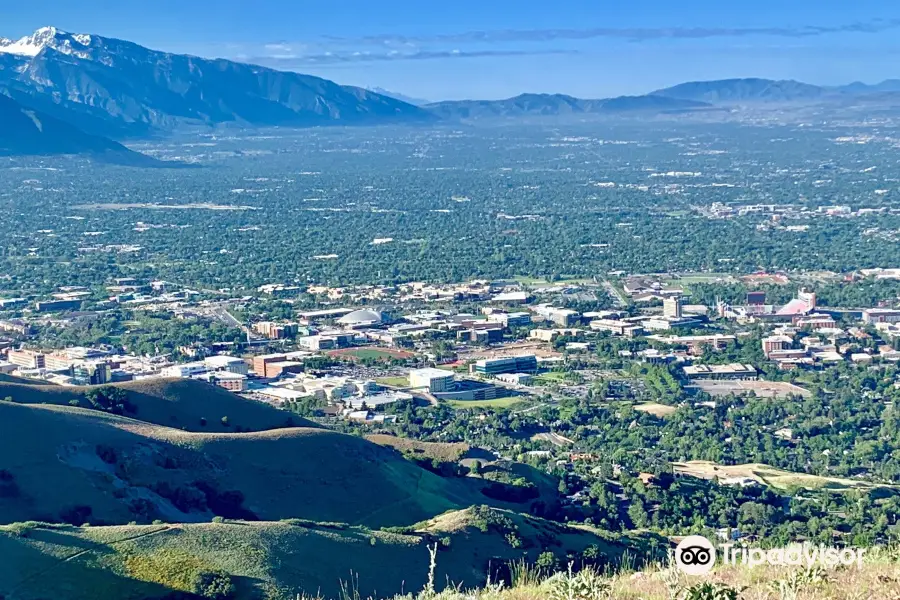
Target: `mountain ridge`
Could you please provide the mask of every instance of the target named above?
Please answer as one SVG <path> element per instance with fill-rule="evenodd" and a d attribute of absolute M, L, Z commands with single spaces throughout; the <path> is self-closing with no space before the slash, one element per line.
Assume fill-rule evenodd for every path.
<path fill-rule="evenodd" d="M 711 104 L 698 101 L 667 98 L 653 95 L 633 96 L 623 96 L 601 99 L 583 99 L 563 94 L 546 94 L 524 93 L 511 98 L 500 100 L 474 100 L 446 101 L 424 105 L 424 108 L 431 110 L 440 116 L 447 119 L 462 118 L 508 117 L 531 115 L 559 115 L 638 112 L 644 111 L 659 112 L 703 109 L 711 108 Z"/>
<path fill-rule="evenodd" d="M 166 166 L 163 162 L 130 150 L 119 143 L 103 137 L 87 133 L 67 122 L 26 106 L 3 94 L 0 87 L 0 122 L 4 123 L 0 131 L 0 156 L 40 156 L 64 154 L 87 154 L 101 161 L 139 166 Z"/>
<path fill-rule="evenodd" d="M 59 118 L 72 113 L 85 115 L 79 123 L 91 133 L 121 136 L 129 133 L 139 135 L 170 130 L 184 123 L 211 125 L 234 123 L 258 126 L 303 126 L 337 124 L 378 124 L 392 122 L 427 122 L 434 119 L 430 113 L 409 104 L 353 86 L 343 86 L 326 79 L 221 59 L 210 59 L 153 50 L 128 41 L 87 34 L 71 34 L 48 26 L 15 42 L 5 42 L 0 46 L 4 67 L 0 69 L 0 84 L 8 89 L 11 96 L 24 103 L 29 97 L 43 101 L 41 108 Z M 54 97 L 52 103 L 39 99 L 41 95 Z"/>

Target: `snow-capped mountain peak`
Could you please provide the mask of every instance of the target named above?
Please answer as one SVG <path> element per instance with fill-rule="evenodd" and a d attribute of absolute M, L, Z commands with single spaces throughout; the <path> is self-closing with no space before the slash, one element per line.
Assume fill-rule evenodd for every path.
<path fill-rule="evenodd" d="M 83 58 L 90 58 L 89 51 L 92 40 L 91 35 L 79 34 L 72 35 L 53 26 L 39 28 L 31 35 L 15 41 L 0 37 L 0 53 L 13 54 L 28 57 L 36 57 L 44 48 L 49 47 L 62 53 L 73 55 Z"/>

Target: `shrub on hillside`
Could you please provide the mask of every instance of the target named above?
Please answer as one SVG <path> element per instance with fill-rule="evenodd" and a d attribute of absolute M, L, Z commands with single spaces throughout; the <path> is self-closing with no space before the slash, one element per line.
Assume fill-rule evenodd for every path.
<path fill-rule="evenodd" d="M 727 585 L 715 583 L 706 582 L 701 584 L 697 584 L 686 589 L 681 597 L 685 600 L 739 600 L 741 592 Z"/>
<path fill-rule="evenodd" d="M 235 590 L 235 586 L 230 575 L 224 571 L 212 570 L 198 571 L 194 576 L 192 584 L 192 591 L 200 596 L 214 600 L 225 600 L 233 597 Z"/>
<path fill-rule="evenodd" d="M 586 569 L 574 574 L 571 565 L 568 572 L 558 573 L 549 578 L 545 583 L 549 600 L 605 600 L 611 597 L 611 583 L 592 569 Z"/>
<path fill-rule="evenodd" d="M 104 387 L 94 388 L 85 392 L 84 397 L 93 409 L 120 415 L 137 413 L 137 409 L 128 399 L 128 395 L 126 391 L 120 388 L 113 386 L 102 386 Z"/>

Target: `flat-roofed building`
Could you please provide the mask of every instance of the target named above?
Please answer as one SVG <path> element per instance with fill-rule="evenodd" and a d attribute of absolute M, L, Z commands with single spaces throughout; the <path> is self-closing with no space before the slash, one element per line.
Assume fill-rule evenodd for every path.
<path fill-rule="evenodd" d="M 887 323 L 895 323 L 900 322 L 900 309 L 874 308 L 862 310 L 862 319 L 866 324 Z"/>
<path fill-rule="evenodd" d="M 634 337 L 639 335 L 643 332 L 643 328 L 639 325 L 633 322 L 611 319 L 595 319 L 589 323 L 590 330 L 599 331 L 605 331 L 616 335 L 628 337 Z"/>
<path fill-rule="evenodd" d="M 530 293 L 523 291 L 511 291 L 497 294 L 491 298 L 491 301 L 509 304 L 524 304 L 529 302 L 534 298 Z"/>
<path fill-rule="evenodd" d="M 280 323 L 268 321 L 261 321 L 253 324 L 254 331 L 270 339 L 283 339 L 296 337 L 299 332 L 299 324 L 295 323 Z"/>
<path fill-rule="evenodd" d="M 409 377 L 411 387 L 416 388 L 428 388 L 430 392 L 443 392 L 452 390 L 455 384 L 455 373 L 447 370 L 431 368 L 417 369 L 410 371 Z"/>
<path fill-rule="evenodd" d="M 42 369 L 46 368 L 46 358 L 44 354 L 30 350 L 10 350 L 7 356 L 7 361 L 19 367 L 26 369 Z"/>
<path fill-rule="evenodd" d="M 275 378 L 279 377 L 283 374 L 290 373 L 299 373 L 304 371 L 304 362 L 285 360 L 265 363 L 265 370 L 266 373 L 265 377 L 270 378 Z"/>
<path fill-rule="evenodd" d="M 329 319 L 336 319 L 351 313 L 356 309 L 350 308 L 334 308 L 332 309 L 327 309 L 301 312 L 297 315 L 300 320 L 307 324 Z"/>
<path fill-rule="evenodd" d="M 532 374 L 522 373 L 502 373 L 496 375 L 495 379 L 504 383 L 516 385 L 528 386 L 532 384 L 534 378 Z"/>
<path fill-rule="evenodd" d="M 577 311 L 571 309 L 559 308 L 546 305 L 541 305 L 533 308 L 534 312 L 539 315 L 561 327 L 570 327 L 578 323 L 581 319 L 581 314 Z"/>
<path fill-rule="evenodd" d="M 247 391 L 247 376 L 245 375 L 225 371 L 221 372 L 213 372 L 206 375 L 197 377 L 224 389 L 237 393 L 243 392 Z"/>
<path fill-rule="evenodd" d="M 203 362 L 211 371 L 222 372 L 227 372 L 242 375 L 247 375 L 249 371 L 249 366 L 246 361 L 237 357 L 226 355 L 213 355 L 204 359 Z"/>
<path fill-rule="evenodd" d="M 35 310 L 39 312 L 77 311 L 81 309 L 82 305 L 82 299 L 65 299 L 63 300 L 37 301 L 35 304 Z"/>
<path fill-rule="evenodd" d="M 492 323 L 493 327 L 475 327 L 468 329 L 457 331 L 457 340 L 462 341 L 466 341 L 478 343 L 489 343 L 502 341 L 503 337 L 503 327 L 498 323 Z"/>
<path fill-rule="evenodd" d="M 537 357 L 534 355 L 522 355 L 518 356 L 478 360 L 473 366 L 473 372 L 492 376 L 501 373 L 518 373 L 516 372 L 532 373 L 537 371 Z"/>
<path fill-rule="evenodd" d="M 500 313 L 492 313 L 488 315 L 488 320 L 500 323 L 505 327 L 518 327 L 531 325 L 532 321 L 531 314 L 527 312 Z"/>
<path fill-rule="evenodd" d="M 693 351 L 697 351 L 701 350 L 705 347 L 709 347 L 715 350 L 719 350 L 725 348 L 728 344 L 736 341 L 736 336 L 727 334 L 692 335 L 682 336 L 672 335 L 666 336 L 657 334 L 648 336 L 648 340 L 654 340 L 673 345 L 684 345 L 688 347 Z"/>
<path fill-rule="evenodd" d="M 583 332 L 583 330 L 574 328 L 564 329 L 549 329 L 537 328 L 539 329 L 534 329 L 529 332 L 529 338 L 546 342 L 550 342 L 554 339 L 560 336 L 570 336 L 574 337 Z"/>
<path fill-rule="evenodd" d="M 696 365 L 683 367 L 684 374 L 690 379 L 756 379 L 758 375 L 757 371 L 754 366 L 747 364 L 734 363 L 725 365 Z"/>
<path fill-rule="evenodd" d="M 769 358 L 772 353 L 787 349 L 792 345 L 793 341 L 792 337 L 785 335 L 772 335 L 762 339 L 762 347 L 764 355 Z"/>
<path fill-rule="evenodd" d="M 680 296 L 664 297 L 663 304 L 663 315 L 668 318 L 680 319 L 682 316 L 682 300 Z"/>
<path fill-rule="evenodd" d="M 253 371 L 257 376 L 264 377 L 271 377 L 267 373 L 267 366 L 268 364 L 287 360 L 285 354 L 269 354 L 267 355 L 260 355 L 253 357 L 252 366 Z"/>
<path fill-rule="evenodd" d="M 164 368 L 160 371 L 160 375 L 164 377 L 185 378 L 192 378 L 209 372 L 210 368 L 203 362 L 192 362 L 173 365 Z"/>

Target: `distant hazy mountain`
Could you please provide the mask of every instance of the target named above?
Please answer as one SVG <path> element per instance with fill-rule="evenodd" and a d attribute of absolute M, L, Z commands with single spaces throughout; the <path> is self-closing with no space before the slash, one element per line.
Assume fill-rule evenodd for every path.
<path fill-rule="evenodd" d="M 705 102 L 715 104 L 742 102 L 792 102 L 802 100 L 817 100 L 829 93 L 824 88 L 791 80 L 774 80 L 753 78 L 690 82 L 652 92 L 652 94 L 672 98 Z"/>
<path fill-rule="evenodd" d="M 431 101 L 424 99 L 412 97 L 398 92 L 395 92 L 378 87 L 372 87 L 367 89 L 372 92 L 398 100 L 410 104 L 417 106 L 425 105 L 431 103 Z"/>
<path fill-rule="evenodd" d="M 325 79 L 219 59 L 212 60 L 151 50 L 127 41 L 84 34 L 71 34 L 49 27 L 16 41 L 0 39 L 0 82 L 16 100 L 63 119 L 69 119 L 93 133 L 142 135 L 155 130 L 167 130 L 184 123 L 306 126 L 325 124 L 353 124 L 422 121 L 433 118 L 429 113 L 407 103 L 359 88 L 340 85 Z"/>
<path fill-rule="evenodd" d="M 877 84 L 867 84 L 860 82 L 855 82 L 834 88 L 839 91 L 855 94 L 874 94 L 888 92 L 900 92 L 900 79 L 890 79 Z"/>
<path fill-rule="evenodd" d="M 627 96 L 605 99 L 582 99 L 560 94 L 523 94 L 512 98 L 493 101 L 481 100 L 448 101 L 429 104 L 424 107 L 441 117 L 450 119 L 463 118 L 469 119 L 493 117 L 510 117 L 536 115 L 559 115 L 601 113 L 619 113 L 640 111 L 649 112 L 659 112 L 689 110 L 710 107 L 708 103 L 657 96 Z"/>
<path fill-rule="evenodd" d="M 71 154 L 94 154 L 108 161 L 139 163 L 157 163 L 153 159 L 131 151 L 120 144 L 105 138 L 88 134 L 67 123 L 21 105 L 4 95 L 0 95 L 0 156 Z"/>

